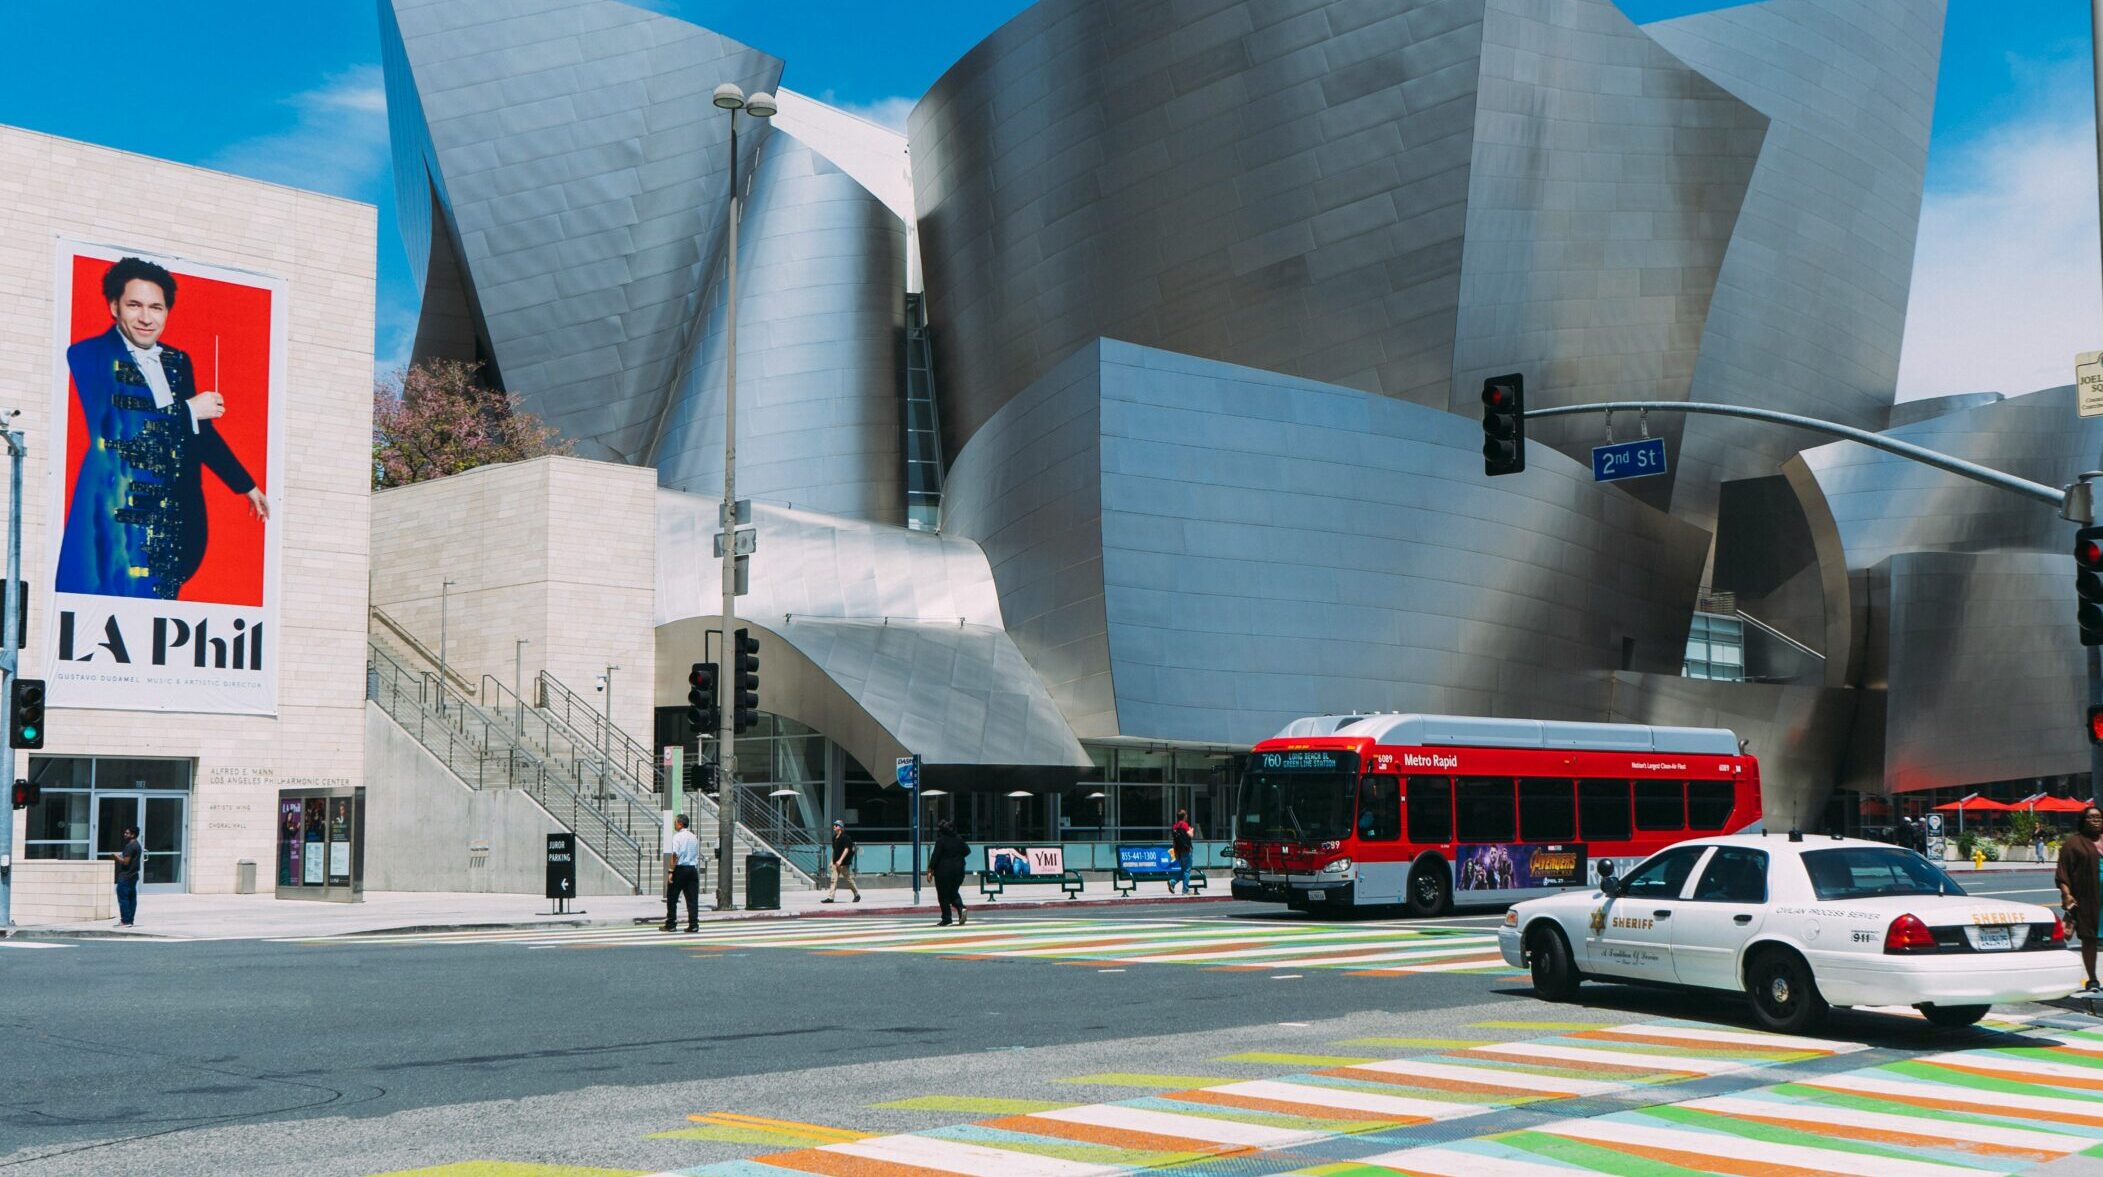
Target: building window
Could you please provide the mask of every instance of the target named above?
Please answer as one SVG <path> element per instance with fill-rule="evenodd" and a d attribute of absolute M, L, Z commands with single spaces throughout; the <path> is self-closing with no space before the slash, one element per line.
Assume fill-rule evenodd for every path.
<path fill-rule="evenodd" d="M 1744 622 L 1735 616 L 1697 611 L 1692 617 L 1683 667 L 1683 677 L 1735 681 L 1743 681 L 1745 677 L 1744 656 Z"/>

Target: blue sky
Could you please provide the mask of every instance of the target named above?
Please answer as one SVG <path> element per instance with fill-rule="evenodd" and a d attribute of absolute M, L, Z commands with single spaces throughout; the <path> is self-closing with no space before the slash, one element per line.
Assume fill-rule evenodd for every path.
<path fill-rule="evenodd" d="M 369 201 L 381 209 L 376 357 L 383 366 L 405 355 L 418 302 L 394 220 L 373 0 L 342 0 L 300 7 L 299 20 L 257 21 L 254 0 L 192 0 L 181 5 L 105 0 L 97 4 L 14 3 L 0 22 L 0 122 Z M 2073 351 L 2103 346 L 2087 13 L 2071 0 L 1951 0 L 1900 392 L 1905 397 L 1990 388 L 2014 393 L 2068 381 Z M 1018 0 L 815 0 L 793 7 L 761 1 L 653 0 L 645 5 L 701 24 L 786 59 L 789 87 L 894 122 L 955 58 L 1027 4 Z M 1633 18 L 1644 22 L 1722 7 L 1714 0 L 1619 0 Z M 150 88 L 109 68 L 144 45 L 159 57 Z"/>

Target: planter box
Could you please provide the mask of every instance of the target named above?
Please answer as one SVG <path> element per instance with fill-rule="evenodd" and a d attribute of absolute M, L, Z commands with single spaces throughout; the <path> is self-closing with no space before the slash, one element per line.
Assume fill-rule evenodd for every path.
<path fill-rule="evenodd" d="M 104 921 L 115 919 L 114 868 L 109 861 L 16 860 L 12 869 L 11 917 L 19 924 L 47 924 Z"/>

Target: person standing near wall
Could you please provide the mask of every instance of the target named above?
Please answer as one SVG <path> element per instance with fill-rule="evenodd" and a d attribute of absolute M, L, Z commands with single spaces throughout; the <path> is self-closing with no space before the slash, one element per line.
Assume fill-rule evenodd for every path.
<path fill-rule="evenodd" d="M 137 827 L 127 826 L 122 831 L 124 841 L 115 858 L 116 868 L 115 888 L 119 915 L 119 926 L 128 928 L 134 926 L 137 901 L 137 891 L 141 876 L 143 852 Z"/>
<path fill-rule="evenodd" d="M 832 878 L 831 890 L 822 903 L 835 903 L 838 890 L 843 881 L 852 893 L 855 902 L 860 902 L 862 898 L 852 874 L 856 845 L 855 841 L 846 830 L 842 821 L 836 819 L 832 824 L 831 870 Z"/>
<path fill-rule="evenodd" d="M 1168 885 L 1170 891 L 1176 891 L 1179 882 L 1183 892 L 1187 895 L 1189 888 L 1189 877 L 1194 849 L 1193 828 L 1188 819 L 1188 810 L 1178 808 L 1175 822 L 1171 831 L 1175 875 Z"/>
<path fill-rule="evenodd" d="M 667 845 L 666 853 L 673 861 L 668 873 L 665 897 L 667 912 L 661 931 L 675 931 L 677 904 L 679 897 L 684 896 L 687 913 L 687 933 L 698 932 L 698 907 L 700 847 L 699 839 L 689 828 L 689 819 L 684 813 L 674 817 L 675 832 Z"/>
<path fill-rule="evenodd" d="M 2076 830 L 2069 832 L 2062 840 L 2054 882 L 2061 893 L 2065 922 L 2072 926 L 2079 939 L 2086 980 L 2083 995 L 2095 996 L 2099 988 L 2097 974 L 2099 906 L 2103 906 L 2103 865 L 2103 854 L 2099 854 L 2098 840 L 2103 838 L 2103 810 L 2091 803 L 2082 813 Z"/>
<path fill-rule="evenodd" d="M 958 925 L 968 924 L 961 892 L 970 848 L 957 832 L 952 821 L 944 820 L 939 825 L 929 861 L 928 876 L 935 886 L 941 911 L 940 927 L 952 924 L 952 910 Z"/>

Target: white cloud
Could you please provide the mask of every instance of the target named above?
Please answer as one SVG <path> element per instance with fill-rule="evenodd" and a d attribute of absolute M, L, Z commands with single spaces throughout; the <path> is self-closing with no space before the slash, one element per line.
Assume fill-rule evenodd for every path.
<path fill-rule="evenodd" d="M 389 145 L 385 94 L 380 66 L 368 65 L 329 77 L 322 87 L 292 96 L 284 101 L 297 113 L 294 124 L 287 129 L 237 143 L 220 152 L 207 164 L 220 170 L 350 198 L 376 201 L 388 173 Z"/>
<path fill-rule="evenodd" d="M 2018 78 L 2039 97 L 2023 114 L 1966 143 L 1954 145 L 1950 182 L 1930 189 L 1924 201 L 1897 388 L 1899 400 L 1975 391 L 1999 391 L 2014 395 L 2071 382 L 2074 353 L 2103 347 L 2103 289 L 2099 289 L 2096 141 L 2092 122 L 2075 116 L 2089 94 L 2088 62 L 2081 60 L 2078 87 L 2063 78 L 2072 71 L 2016 64 Z M 2063 101 L 2068 92 L 2082 96 L 2080 104 Z"/>
<path fill-rule="evenodd" d="M 865 103 L 845 103 L 837 100 L 832 90 L 828 89 L 819 95 L 819 100 L 851 115 L 902 133 L 906 132 L 908 116 L 919 99 L 901 96 L 888 97 Z"/>

